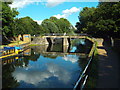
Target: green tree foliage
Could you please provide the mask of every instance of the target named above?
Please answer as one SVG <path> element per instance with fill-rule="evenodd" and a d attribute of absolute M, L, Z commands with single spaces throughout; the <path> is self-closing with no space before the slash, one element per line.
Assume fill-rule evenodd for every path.
<path fill-rule="evenodd" d="M 47 33 L 57 33 L 58 32 L 58 28 L 53 21 L 54 20 L 46 19 L 42 22 L 41 26 L 44 28 L 46 34 Z"/>
<path fill-rule="evenodd" d="M 14 30 L 15 35 L 24 34 L 31 34 L 32 35 L 37 34 L 38 35 L 43 33 L 44 31 L 42 27 L 43 26 L 38 25 L 37 22 L 36 22 L 29 17 L 27 16 L 28 17 L 20 18 L 15 20 L 16 24 L 15 25 L 15 32 Z"/>
<path fill-rule="evenodd" d="M 46 34 L 47 33 L 72 33 L 75 29 L 74 28 L 68 20 L 63 18 L 57 19 L 57 18 L 52 16 L 52 17 L 49 18 L 51 19 L 45 19 L 42 23 L 41 25 L 44 29 Z"/>
<path fill-rule="evenodd" d="M 51 18 L 50 16 L 50 20 L 52 20 L 54 22 L 58 20 L 57 18 L 52 16 Z"/>
<path fill-rule="evenodd" d="M 60 32 L 63 33 L 70 33 L 75 30 L 74 29 L 74 28 L 68 20 L 63 18 L 60 18 L 56 23 L 58 27 Z"/>
<path fill-rule="evenodd" d="M 97 8 L 92 8 L 94 7 L 90 8 L 86 7 L 80 12 L 79 17 L 79 22 L 76 23 L 76 26 L 78 30 L 77 32 L 80 32 L 81 34 L 81 32 L 90 34 L 96 36 L 96 35 L 99 36 L 104 36 L 119 37 L 120 35 L 120 17 L 119 19 L 120 15 L 120 2 L 116 3 L 110 2 L 100 2 Z"/>
<path fill-rule="evenodd" d="M 84 7 L 86 8 L 82 8 L 84 9 L 80 12 L 79 17 L 79 21 L 81 21 L 76 23 L 76 29 L 77 27 L 79 31 L 77 32 L 82 32 L 86 33 L 87 31 L 87 33 L 91 32 L 89 28 L 92 28 L 93 31 L 93 28 L 91 27 L 95 27 L 93 25 L 94 23 L 92 21 L 94 13 L 96 8 L 92 7 L 93 8 Z M 88 31 L 88 29 L 89 29 L 89 30 Z"/>
<path fill-rule="evenodd" d="M 14 21 L 14 17 L 19 14 L 18 13 L 16 10 L 17 9 L 11 9 L 8 4 L 12 4 L 8 2 L 2 2 L 2 12 L 1 11 L 0 13 L 2 13 L 2 30 L 3 35 L 7 36 L 7 37 L 15 35 L 14 34 L 14 23 L 15 25 Z"/>
<path fill-rule="evenodd" d="M 16 24 L 15 25 L 15 32 L 14 30 L 15 35 L 24 34 L 28 34 L 35 35 L 33 34 L 38 35 L 42 35 L 46 33 L 70 33 L 74 31 L 75 30 L 74 28 L 67 19 L 61 18 L 62 19 L 58 19 L 55 17 L 50 17 L 50 19 L 47 19 L 43 20 L 41 25 L 38 25 L 37 22 L 33 21 L 30 17 L 25 17 L 23 18 L 15 19 Z"/>

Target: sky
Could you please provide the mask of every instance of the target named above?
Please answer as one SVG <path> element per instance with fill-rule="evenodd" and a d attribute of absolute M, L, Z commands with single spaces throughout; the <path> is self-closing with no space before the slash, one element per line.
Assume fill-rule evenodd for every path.
<path fill-rule="evenodd" d="M 87 1 L 83 2 L 77 1 L 73 0 L 75 1 L 69 1 L 71 2 L 64 0 L 59 0 L 61 1 L 55 0 L 43 0 L 45 1 L 39 0 L 14 0 L 13 4 L 12 2 L 12 5 L 9 6 L 12 8 L 17 8 L 17 9 L 19 13 L 20 14 L 16 17 L 19 18 L 20 18 L 28 16 L 30 17 L 39 24 L 41 24 L 41 23 L 44 19 L 48 19 L 52 16 L 54 16 L 58 18 L 58 19 L 60 18 L 64 18 L 68 19 L 73 26 L 75 26 L 76 22 L 80 21 L 78 19 L 78 18 L 80 11 L 85 7 L 97 7 L 98 3 L 99 2 L 95 0 L 95 2 L 85 2 Z"/>

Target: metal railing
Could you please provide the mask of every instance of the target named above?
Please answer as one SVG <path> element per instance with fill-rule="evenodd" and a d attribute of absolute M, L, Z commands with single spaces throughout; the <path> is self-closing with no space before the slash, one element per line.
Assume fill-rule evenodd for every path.
<path fill-rule="evenodd" d="M 87 36 L 89 35 L 85 33 L 81 34 L 75 34 L 63 33 L 46 33 L 42 35 L 34 35 L 37 36 Z"/>
<path fill-rule="evenodd" d="M 90 54 L 90 57 L 89 55 L 87 59 L 88 61 L 88 62 L 80 77 L 79 78 L 74 87 L 73 90 L 75 90 L 79 87 L 80 90 L 84 90 L 83 89 L 87 81 L 88 76 L 89 77 L 88 73 L 90 68 L 90 65 L 93 59 L 95 50 L 97 46 L 96 47 L 96 42 L 94 42 L 94 43 L 91 50 L 89 54 Z"/>

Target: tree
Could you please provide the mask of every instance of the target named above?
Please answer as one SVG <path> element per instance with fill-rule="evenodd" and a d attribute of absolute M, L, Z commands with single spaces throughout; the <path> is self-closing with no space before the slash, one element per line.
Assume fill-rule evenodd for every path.
<path fill-rule="evenodd" d="M 51 19 L 46 19 L 41 23 L 43 24 L 41 24 L 44 29 L 45 29 L 45 33 L 72 33 L 75 29 L 72 25 L 67 19 L 63 18 L 57 19 L 57 18 L 52 16 L 52 17 L 49 18 Z"/>
<path fill-rule="evenodd" d="M 14 23 L 15 25 L 14 21 L 14 17 L 19 14 L 16 10 L 17 9 L 11 9 L 8 4 L 12 4 L 9 2 L 2 2 L 2 34 L 5 36 L 9 37 L 14 36 Z"/>
<path fill-rule="evenodd" d="M 58 20 L 56 17 L 52 16 L 51 18 L 50 16 L 50 20 L 52 20 L 54 22 Z"/>
<path fill-rule="evenodd" d="M 42 22 L 41 26 L 45 29 L 45 33 L 57 33 L 58 32 L 58 28 L 55 24 L 55 23 L 48 19 L 46 19 Z"/>
<path fill-rule="evenodd" d="M 76 26 L 78 30 L 83 32 L 86 33 L 90 34 L 94 36 L 99 35 L 100 37 L 100 34 L 103 38 L 104 36 L 107 37 L 105 36 L 116 37 L 120 37 L 120 17 L 119 19 L 120 15 L 120 2 L 116 3 L 112 2 L 114 3 L 110 2 L 100 2 L 97 8 L 92 8 L 94 7 L 90 8 L 86 7 L 80 12 L 79 17 L 79 21 L 76 25 Z"/>
<path fill-rule="evenodd" d="M 86 7 L 82 9 L 84 10 L 80 12 L 79 17 L 79 21 L 80 21 L 79 25 L 77 25 L 78 30 L 79 30 L 84 33 L 87 33 L 85 32 L 90 33 L 92 28 L 93 31 L 93 27 L 91 26 L 95 26 L 93 24 L 95 23 L 92 22 L 94 18 L 92 17 L 94 17 L 94 13 L 96 8 L 93 7 L 91 8 Z M 77 24 L 78 24 L 78 23 L 77 22 Z"/>
<path fill-rule="evenodd" d="M 37 22 L 36 22 L 31 18 L 27 16 L 28 17 L 20 18 L 15 20 L 16 24 L 16 30 L 14 31 L 15 35 L 23 34 L 27 34 L 36 35 L 36 34 L 39 35 L 43 33 L 44 33 L 43 27 L 37 24 Z"/>
<path fill-rule="evenodd" d="M 56 23 L 59 29 L 59 33 L 72 33 L 70 32 L 75 31 L 75 29 L 72 25 L 68 20 L 64 18 L 60 18 L 60 19 L 56 21 Z"/>

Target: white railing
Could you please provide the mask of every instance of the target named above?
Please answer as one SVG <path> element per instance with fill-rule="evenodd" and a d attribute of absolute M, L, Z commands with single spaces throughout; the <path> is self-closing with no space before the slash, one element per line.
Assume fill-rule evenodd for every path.
<path fill-rule="evenodd" d="M 87 73 L 87 71 L 90 65 L 92 60 L 93 60 L 94 53 L 96 48 L 96 42 L 94 42 L 91 50 L 89 54 L 88 60 L 89 60 L 84 70 L 76 83 L 73 89 L 74 90 L 76 90 L 78 86 L 81 88 L 79 89 L 82 90 L 83 89 L 87 81 L 88 76 L 89 77 Z M 82 79 L 84 78 L 84 81 L 82 83 Z M 80 86 L 79 85 L 80 84 Z"/>

